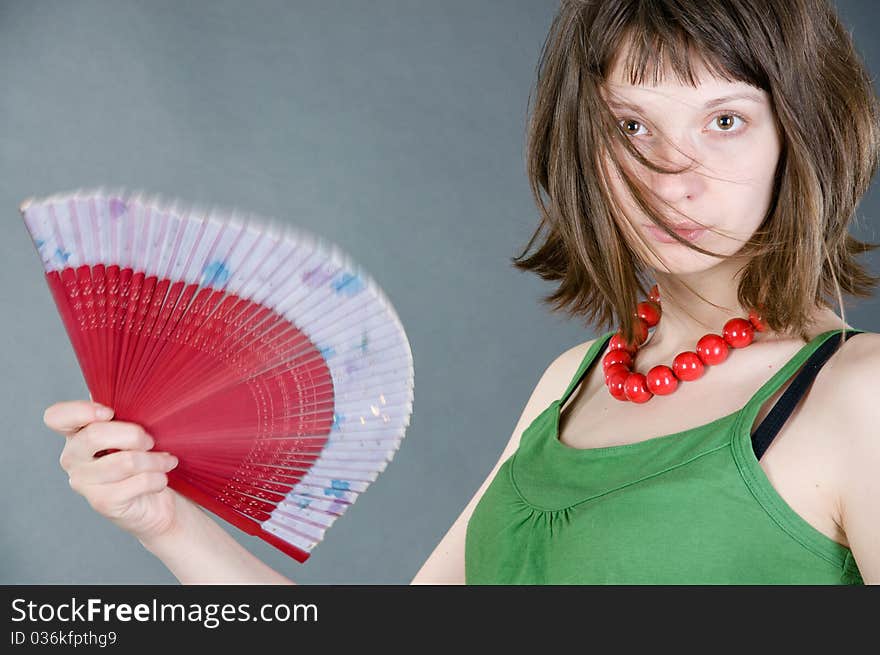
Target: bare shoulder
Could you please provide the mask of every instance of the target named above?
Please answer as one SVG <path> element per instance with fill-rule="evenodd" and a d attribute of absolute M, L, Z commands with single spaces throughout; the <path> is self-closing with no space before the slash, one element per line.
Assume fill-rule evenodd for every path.
<path fill-rule="evenodd" d="M 833 407 L 836 428 L 834 432 L 835 450 L 838 467 L 838 494 L 842 526 L 865 583 L 880 584 L 880 549 L 876 548 L 880 540 L 880 506 L 876 501 L 880 496 L 880 404 L 877 400 L 877 373 L 880 369 L 880 334 L 867 332 L 848 339 L 829 361 L 828 407 Z"/>
<path fill-rule="evenodd" d="M 858 436 L 872 431 L 876 435 L 878 431 L 877 419 L 880 418 L 880 405 L 876 399 L 876 382 L 880 364 L 880 333 L 865 332 L 851 338 L 845 342 L 828 362 L 828 388 L 835 406 L 847 410 L 840 413 L 840 419 L 855 431 L 853 436 Z"/>
<path fill-rule="evenodd" d="M 847 447 L 841 451 L 844 456 L 855 448 L 869 446 L 869 442 L 880 442 L 876 437 L 879 433 L 880 405 L 876 399 L 877 374 L 880 366 L 880 333 L 865 332 L 854 336 L 842 344 L 823 367 L 821 373 L 823 377 L 821 405 L 833 413 L 833 420 L 840 429 L 837 442 Z"/>
<path fill-rule="evenodd" d="M 558 397 L 562 396 L 568 385 L 575 375 L 591 347 L 596 343 L 601 336 L 578 344 L 562 352 L 550 365 L 545 373 L 546 383 Z"/>
<path fill-rule="evenodd" d="M 589 350 L 598 339 L 598 337 L 578 344 L 569 348 L 558 356 L 554 363 L 561 372 L 567 372 L 563 369 L 570 369 L 566 371 L 574 375 Z"/>

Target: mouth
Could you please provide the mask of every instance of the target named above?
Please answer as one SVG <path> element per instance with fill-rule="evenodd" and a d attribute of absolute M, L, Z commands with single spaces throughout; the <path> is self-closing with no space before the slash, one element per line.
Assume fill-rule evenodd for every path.
<path fill-rule="evenodd" d="M 676 227 L 673 231 L 682 238 L 688 241 L 696 241 L 706 232 L 705 228 L 697 226 L 691 226 L 680 229 Z M 657 241 L 665 243 L 678 243 L 675 239 L 660 228 L 652 224 L 645 226 L 650 235 Z"/>

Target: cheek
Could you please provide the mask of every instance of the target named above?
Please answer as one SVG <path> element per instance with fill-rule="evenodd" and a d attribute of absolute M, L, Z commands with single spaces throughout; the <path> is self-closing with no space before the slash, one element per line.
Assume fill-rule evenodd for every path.
<path fill-rule="evenodd" d="M 719 173 L 718 179 L 713 181 L 712 185 L 718 193 L 723 194 L 727 202 L 741 210 L 750 208 L 755 211 L 764 211 L 771 198 L 777 165 L 779 160 L 780 152 L 775 140 L 745 144 L 735 149 L 729 149 L 716 159 L 720 162 L 716 169 Z"/>
<path fill-rule="evenodd" d="M 601 163 L 605 179 L 609 187 L 608 189 L 618 212 L 623 212 L 623 217 L 614 212 L 612 218 L 620 229 L 630 247 L 639 248 L 637 244 L 638 238 L 628 220 L 626 216 L 632 216 L 636 211 L 636 206 L 629 193 L 625 182 L 621 177 L 615 166 L 609 160 L 605 159 Z"/>
<path fill-rule="evenodd" d="M 706 151 L 706 160 L 717 174 L 719 182 L 732 184 L 741 189 L 743 184 L 752 190 L 760 190 L 772 185 L 777 163 L 780 155 L 780 147 L 777 135 L 773 131 L 760 130 L 743 137 L 726 139 L 720 143 L 711 145 Z"/>
<path fill-rule="evenodd" d="M 606 163 L 605 169 L 606 175 L 610 188 L 612 199 L 619 213 L 623 213 L 623 216 L 616 215 L 613 217 L 623 232 L 627 235 L 630 240 L 633 238 L 632 228 L 627 217 L 636 215 L 638 212 L 638 208 L 628 189 L 624 180 L 621 176 L 619 172 L 613 164 Z M 634 173 L 630 169 L 629 174 L 634 177 Z"/>
<path fill-rule="evenodd" d="M 609 183 L 612 196 L 618 207 L 628 215 L 632 215 L 631 211 L 637 207 L 635 201 L 632 197 L 624 179 L 619 171 L 611 162 L 606 160 L 604 164 L 605 176 Z M 632 180 L 639 181 L 638 174 L 628 161 L 628 153 L 618 154 L 618 159 L 626 172 Z"/>
<path fill-rule="evenodd" d="M 666 266 L 677 267 L 676 261 L 668 261 L 664 258 L 669 256 L 668 248 L 652 242 L 649 237 L 644 234 L 631 223 L 631 217 L 639 217 L 644 213 L 631 196 L 625 182 L 612 164 L 607 168 L 609 181 L 618 209 L 623 215 L 618 215 L 614 217 L 615 222 L 619 229 L 626 244 L 642 262 L 646 266 L 653 269 L 664 270 Z M 623 166 L 632 177 L 638 180 L 638 174 L 623 161 Z M 690 256 L 703 256 L 691 251 Z M 672 257 L 681 257 L 681 254 L 672 253 Z"/>
<path fill-rule="evenodd" d="M 713 235 L 722 250 L 737 249 L 746 243 L 760 226 L 764 220 L 772 198 L 775 162 L 760 161 L 751 161 L 752 169 L 744 172 L 739 170 L 733 171 L 732 175 L 739 174 L 740 182 L 733 184 L 722 182 L 716 182 L 714 196 L 715 202 L 724 207 L 719 225 L 722 229 L 722 233 Z"/>

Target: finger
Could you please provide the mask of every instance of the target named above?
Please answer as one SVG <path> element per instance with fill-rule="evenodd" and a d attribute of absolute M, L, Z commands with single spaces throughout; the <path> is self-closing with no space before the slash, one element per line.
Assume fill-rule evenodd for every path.
<path fill-rule="evenodd" d="M 134 450 L 127 450 L 114 453 L 84 464 L 74 469 L 70 476 L 70 486 L 76 490 L 83 489 L 86 485 L 115 483 L 143 472 L 166 472 L 172 470 L 177 464 L 177 458 L 169 453 L 161 452 L 146 452 Z"/>
<path fill-rule="evenodd" d="M 90 424 L 72 436 L 67 442 L 62 455 L 63 460 L 62 465 L 65 469 L 88 462 L 93 461 L 96 453 L 105 449 L 149 451 L 155 446 L 154 440 L 140 425 L 127 422 L 114 421 L 112 422 L 99 422 Z"/>
<path fill-rule="evenodd" d="M 167 485 L 167 473 L 150 471 L 140 473 L 109 485 L 103 485 L 99 494 L 89 494 L 88 492 L 93 489 L 93 485 L 86 485 L 85 494 L 94 509 L 103 514 L 111 514 L 128 505 L 136 497 L 144 494 L 162 491 Z"/>
<path fill-rule="evenodd" d="M 45 410 L 43 418 L 45 424 L 51 429 L 67 436 L 75 433 L 90 423 L 97 421 L 108 421 L 113 415 L 113 410 L 93 402 L 76 400 L 78 401 L 66 401 L 53 404 Z"/>

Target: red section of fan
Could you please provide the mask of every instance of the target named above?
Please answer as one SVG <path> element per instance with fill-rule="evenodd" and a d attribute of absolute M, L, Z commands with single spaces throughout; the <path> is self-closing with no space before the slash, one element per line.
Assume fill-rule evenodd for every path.
<path fill-rule="evenodd" d="M 155 449 L 174 453 L 181 463 L 168 474 L 169 486 L 250 534 L 256 535 L 302 562 L 309 554 L 265 531 L 259 525 L 309 469 L 323 447 L 333 422 L 334 391 L 329 369 L 317 348 L 296 326 L 267 307 L 212 288 L 174 282 L 123 267 L 96 265 L 47 272 L 46 277 L 94 401 L 114 408 L 115 419 L 140 424 L 156 441 Z"/>

